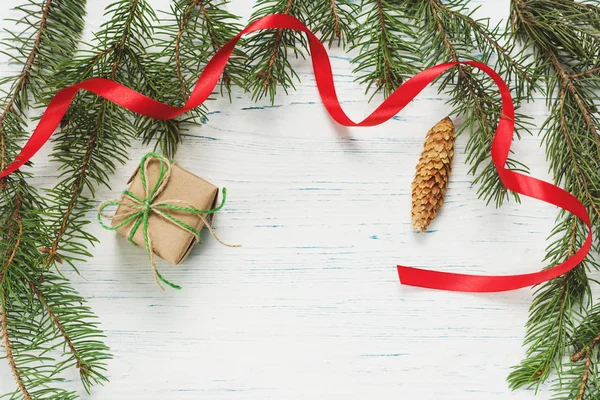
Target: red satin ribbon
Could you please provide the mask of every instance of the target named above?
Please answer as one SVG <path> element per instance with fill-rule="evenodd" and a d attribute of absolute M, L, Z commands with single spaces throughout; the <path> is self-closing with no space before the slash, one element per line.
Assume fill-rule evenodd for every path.
<path fill-rule="evenodd" d="M 591 248 L 592 234 L 589 214 L 581 202 L 571 194 L 554 185 L 507 169 L 505 165 L 509 153 L 514 131 L 514 108 L 509 88 L 499 75 L 487 65 L 477 62 L 457 62 L 438 65 L 421 72 L 407 81 L 393 93 L 365 119 L 357 123 L 351 120 L 341 108 L 334 85 L 332 71 L 326 49 L 316 36 L 296 18 L 286 15 L 269 15 L 251 24 L 223 46 L 207 64 L 185 106 L 181 108 L 166 105 L 115 82 L 100 78 L 94 78 L 60 90 L 51 101 L 31 137 L 13 163 L 0 173 L 0 177 L 4 177 L 18 169 L 34 155 L 49 139 L 59 124 L 78 90 L 82 89 L 92 92 L 129 110 L 156 119 L 172 119 L 202 104 L 213 91 L 234 48 L 240 37 L 248 33 L 265 29 L 289 29 L 304 32 L 308 37 L 316 83 L 324 105 L 333 119 L 344 126 L 374 126 L 387 121 L 400 111 L 427 86 L 436 78 L 449 69 L 459 64 L 470 65 L 483 71 L 491 77 L 498 87 L 502 101 L 502 115 L 499 121 L 491 150 L 493 162 L 505 187 L 515 192 L 544 201 L 566 210 L 580 218 L 588 226 L 588 235 L 582 247 L 571 257 L 564 262 L 549 269 L 529 274 L 502 276 L 490 276 L 470 275 L 441 272 L 402 266 L 397 267 L 400 280 L 402 284 L 436 289 L 469 292 L 492 292 L 512 290 L 538 284 L 562 275 L 581 263 Z"/>

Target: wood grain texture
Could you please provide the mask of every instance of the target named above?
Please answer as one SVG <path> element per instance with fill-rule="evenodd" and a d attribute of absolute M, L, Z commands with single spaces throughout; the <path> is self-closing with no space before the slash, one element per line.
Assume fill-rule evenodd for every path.
<path fill-rule="evenodd" d="M 450 111 L 434 87 L 426 90 L 392 121 L 375 128 L 346 129 L 335 126 L 320 103 L 309 61 L 295 61 L 302 81 L 290 97 L 278 96 L 274 106 L 251 103 L 247 94 L 237 93 L 231 104 L 223 99 L 209 102 L 210 120 L 203 127 L 186 132 L 185 143 L 176 159 L 181 165 L 214 184 L 229 188 L 229 203 L 216 219 L 215 230 L 227 242 L 244 244 L 239 250 L 222 247 L 208 236 L 181 266 L 159 265 L 167 278 L 183 285 L 183 290 L 161 293 L 155 286 L 145 252 L 92 222 L 89 229 L 102 242 L 93 250 L 95 258 L 81 267 L 82 277 L 65 270 L 99 315 L 115 357 L 109 369 L 110 385 L 95 390 L 92 399 L 237 400 L 294 399 L 414 399 L 467 400 L 534 399 L 533 390 L 509 391 L 505 378 L 525 353 L 521 347 L 532 290 L 486 295 L 455 294 L 403 287 L 397 282 L 396 263 L 457 272 L 507 274 L 541 269 L 546 239 L 556 217 L 556 208 L 528 199 L 496 209 L 478 199 L 465 165 L 465 137 L 457 138 L 454 168 L 445 204 L 426 234 L 412 232 L 410 186 L 426 130 Z M 330 51 L 339 95 L 347 112 L 359 120 L 377 105 L 378 98 L 370 104 L 351 72 L 350 55 L 335 47 Z M 527 136 L 514 144 L 515 157 L 526 162 L 535 176 L 549 179 L 539 136 Z M 112 189 L 101 188 L 97 200 L 115 197 L 148 147 L 136 143 L 130 152 L 130 160 L 112 179 Z M 35 159 L 36 185 L 49 188 L 57 179 L 56 165 L 47 161 L 48 147 Z M 508 14 L 508 0 L 472 1 L 481 16 L 490 16 L 495 23 Z M 86 40 L 103 21 L 102 10 L 109 1 L 90 1 Z M 540 123 L 547 114 L 542 97 L 522 110 Z M 229 9 L 247 19 L 253 1 L 232 0 Z M 0 392 L 14 387 L 7 366 L 0 361 Z M 15 15 L 7 10 L 22 0 L 3 0 L 2 17 Z M 67 387 L 80 389 L 74 371 L 68 377 Z M 153 0 L 156 9 L 168 10 L 169 0 Z M 0 57 L 2 75 L 13 69 Z M 536 398 L 550 398 L 545 387 Z"/>

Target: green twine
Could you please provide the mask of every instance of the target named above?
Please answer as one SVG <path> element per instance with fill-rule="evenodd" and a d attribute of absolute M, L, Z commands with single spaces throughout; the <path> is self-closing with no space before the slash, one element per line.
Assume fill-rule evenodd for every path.
<path fill-rule="evenodd" d="M 220 205 L 212 209 L 203 210 L 192 207 L 171 204 L 180 200 L 165 200 L 161 202 L 155 202 L 156 197 L 161 193 L 170 178 L 172 163 L 164 157 L 156 153 L 150 152 L 141 159 L 139 171 L 142 184 L 145 194 L 145 198 L 140 198 L 130 191 L 126 189 L 123 198 L 128 197 L 132 202 L 125 202 L 121 200 L 109 200 L 100 204 L 97 215 L 99 224 L 105 229 L 115 231 L 132 222 L 134 223 L 128 234 L 128 240 L 137 246 L 133 238 L 138 229 L 142 226 L 144 241 L 159 287 L 164 290 L 158 280 L 179 291 L 181 287 L 164 278 L 156 268 L 151 238 L 149 231 L 149 216 L 154 212 L 169 221 L 192 234 L 200 241 L 200 232 L 202 228 L 197 229 L 171 215 L 169 211 L 176 211 L 198 215 L 204 215 L 213 214 L 222 209 L 225 204 L 227 192 L 226 188 L 222 188 L 222 200 Z M 109 206 L 123 206 L 133 209 L 132 213 L 126 213 L 123 221 L 113 226 L 106 225 L 102 219 L 103 217 L 111 219 L 117 217 L 116 215 L 108 216 L 102 212 Z M 147 178 L 147 169 L 149 162 L 154 159 L 158 160 L 160 164 L 159 176 L 155 184 L 150 189 Z M 205 225 L 210 229 L 204 218 L 202 218 Z M 212 235 L 216 237 L 211 230 Z"/>

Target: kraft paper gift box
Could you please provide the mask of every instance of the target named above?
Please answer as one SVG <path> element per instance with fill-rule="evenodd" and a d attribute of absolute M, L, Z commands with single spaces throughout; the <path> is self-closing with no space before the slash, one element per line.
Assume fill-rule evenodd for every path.
<path fill-rule="evenodd" d="M 217 187 L 172 162 L 170 176 L 163 191 L 156 198 L 154 202 L 159 202 L 167 200 L 177 200 L 186 203 L 186 207 L 191 206 L 201 210 L 209 210 L 216 206 L 219 191 Z M 148 230 L 151 235 L 153 252 L 162 259 L 173 264 L 179 264 L 187 257 L 197 240 L 194 235 L 153 212 L 151 212 L 148 221 Z M 175 210 L 167 210 L 169 214 L 195 229 L 200 230 L 205 226 L 202 217 L 211 225 L 215 214 L 201 216 Z M 129 180 L 130 185 L 129 192 L 144 200 L 146 196 L 143 187 L 139 166 Z M 150 188 L 155 185 L 160 175 L 160 161 L 154 157 L 147 163 L 147 179 Z M 131 208 L 120 204 L 112 221 L 113 228 L 125 219 L 118 216 L 131 212 Z M 145 249 L 144 234 L 141 225 L 136 231 L 132 238 L 134 242 Z M 132 221 L 116 230 L 124 236 L 128 238 L 135 221 Z M 121 201 L 125 204 L 134 202 L 124 195 Z"/>

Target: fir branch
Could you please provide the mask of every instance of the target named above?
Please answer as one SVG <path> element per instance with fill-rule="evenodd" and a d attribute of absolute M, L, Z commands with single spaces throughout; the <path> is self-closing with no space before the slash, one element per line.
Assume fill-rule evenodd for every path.
<path fill-rule="evenodd" d="M 267 96 L 272 104 L 275 98 L 278 85 L 287 95 L 290 89 L 295 89 L 295 82 L 300 82 L 299 77 L 290 61 L 291 56 L 304 58 L 308 50 L 308 43 L 304 34 L 290 30 L 281 29 L 277 30 L 266 30 L 255 34 L 244 42 L 247 53 L 245 64 L 246 66 L 244 88 L 251 92 L 253 100 L 257 101 Z M 337 38 L 339 44 L 352 40 L 351 30 L 356 21 L 353 15 L 359 8 L 347 0 L 258 0 L 255 5 L 253 14 L 250 19 L 251 23 L 262 17 L 273 14 L 284 14 L 294 16 L 303 22 L 314 32 L 320 35 L 322 40 L 331 46 Z"/>
<path fill-rule="evenodd" d="M 335 41 L 339 45 L 345 46 L 349 40 L 352 40 L 353 34 L 353 29 L 357 22 L 355 16 L 360 7 L 347 0 L 313 0 L 311 6 L 312 8 L 307 22 L 315 34 L 320 34 L 320 39 L 323 43 L 327 43 L 330 48 Z"/>
<path fill-rule="evenodd" d="M 582 400 L 597 399 L 600 394 L 600 377 L 597 366 L 600 361 L 600 355 L 596 346 L 600 338 L 600 307 L 595 305 L 587 314 L 575 330 L 571 341 L 576 351 L 563 368 L 559 382 L 553 387 L 556 393 L 555 400 Z"/>
<path fill-rule="evenodd" d="M 358 19 L 363 21 L 356 29 L 352 48 L 359 49 L 360 54 L 351 61 L 358 66 L 352 71 L 360 76 L 356 80 L 366 86 L 365 92 L 373 91 L 373 97 L 377 92 L 382 91 L 385 97 L 389 96 L 405 79 L 415 74 L 420 63 L 420 56 L 416 44 L 416 33 L 406 17 L 407 10 L 406 6 L 385 0 L 363 0 L 361 4 L 361 13 Z"/>
<path fill-rule="evenodd" d="M 0 335 L 2 339 L 7 360 L 12 373 L 15 379 L 18 389 L 23 396 L 24 400 L 33 400 L 27 388 L 24 383 L 17 365 L 13 354 L 11 341 L 8 330 L 8 320 L 6 308 L 5 307 L 6 299 L 4 296 L 0 300 L 0 329 L 1 327 Z M 14 254 L 6 264 L 1 277 L 3 282 L 4 276 L 10 265 L 14 256 Z M 18 244 L 16 244 L 15 251 L 18 246 Z"/>
<path fill-rule="evenodd" d="M 559 90 L 561 102 L 560 111 L 561 109 L 561 121 L 565 121 L 564 108 L 565 98 L 567 94 L 566 90 L 572 98 L 584 119 L 587 128 L 596 142 L 597 151 L 600 151 L 600 136 L 598 136 L 597 125 L 592 115 L 592 111 L 584 99 L 573 79 L 566 71 L 566 66 L 561 63 L 554 52 L 548 50 L 547 55 L 551 62 L 554 69 L 560 78 L 560 90 Z M 589 70 L 584 72 L 587 74 Z M 598 158 L 598 153 L 595 157 Z"/>
<path fill-rule="evenodd" d="M 185 78 L 182 65 L 181 54 L 182 43 L 184 35 L 189 24 L 196 5 L 196 2 L 192 0 L 192 4 L 186 4 L 185 7 L 181 7 L 181 3 L 176 3 L 172 8 L 172 12 L 176 19 L 176 24 L 177 30 L 175 34 L 173 54 L 176 75 L 180 88 L 182 97 L 186 98 L 189 94 L 187 79 Z"/>
<path fill-rule="evenodd" d="M 576 353 L 571 357 L 571 361 L 575 362 L 579 361 L 583 358 L 588 356 L 594 348 L 600 341 L 600 333 L 595 337 L 594 337 L 590 343 Z"/>
<path fill-rule="evenodd" d="M 29 280 L 29 285 L 46 312 L 47 320 L 46 325 L 51 326 L 54 334 L 61 337 L 71 356 L 59 364 L 60 369 L 74 367 L 78 369 L 82 383 L 87 393 L 91 391 L 93 385 L 102 384 L 109 381 L 104 375 L 106 368 L 106 361 L 112 357 L 108 354 L 109 348 L 102 342 L 106 336 L 98 328 L 97 318 L 78 293 L 73 290 L 65 279 L 51 274 L 46 274 L 43 281 L 36 284 Z"/>
<path fill-rule="evenodd" d="M 243 28 L 239 21 L 240 17 L 227 12 L 224 8 L 228 1 L 224 0 L 213 1 L 209 0 L 193 0 L 200 9 L 201 15 L 193 16 L 190 22 L 180 25 L 180 29 L 187 30 L 188 37 L 183 39 L 187 41 L 186 45 L 179 43 L 179 54 L 180 64 L 187 56 L 188 60 L 182 63 L 189 65 L 195 51 L 201 57 L 195 61 L 197 66 L 199 62 L 203 65 L 220 49 L 223 44 L 234 36 Z M 221 79 L 221 95 L 224 88 L 230 96 L 232 82 L 244 89 L 244 81 L 243 77 L 246 72 L 244 61 L 249 57 L 241 49 L 235 48 L 223 71 Z M 192 43 L 195 35 L 201 34 L 204 28 L 210 37 L 210 48 L 207 43 L 204 48 L 193 48 Z M 196 82 L 187 82 L 188 87 Z M 196 71 L 192 71 L 192 76 L 196 76 Z M 196 24 L 202 24 L 199 28 Z M 184 51 L 182 56 L 182 45 Z M 202 21 L 197 20 L 201 17 Z"/>
<path fill-rule="evenodd" d="M 2 335 L 8 362 L 16 379 L 17 389 L 10 398 L 15 399 L 26 398 L 23 387 L 32 399 L 73 399 L 77 397 L 74 393 L 64 391 L 56 386 L 64 380 L 58 376 L 65 368 L 64 361 L 55 359 L 48 354 L 57 354 L 62 358 L 67 352 L 56 351 L 62 341 L 52 331 L 52 324 L 48 323 L 46 314 L 31 289 L 30 284 L 48 276 L 50 272 L 32 268 L 38 263 L 40 256 L 36 246 L 43 222 L 41 218 L 42 205 L 36 191 L 26 184 L 24 179 L 11 175 L 5 188 L 0 194 L 0 262 L 2 266 L 0 276 L 0 301 L 2 301 L 3 317 Z M 90 329 L 89 315 L 77 313 L 73 319 L 82 329 Z M 83 299 L 79 298 L 74 302 L 61 291 L 59 294 L 64 303 L 63 307 L 77 309 L 78 305 Z M 90 341 L 84 337 L 78 345 L 93 347 Z M 15 146 L 11 146 L 11 157 Z M 64 284 L 66 289 L 68 285 L 66 280 Z"/>
<path fill-rule="evenodd" d="M 94 244 L 97 240 L 84 230 L 89 221 L 85 216 L 92 206 L 92 200 L 84 195 L 84 189 L 89 189 L 93 197 L 95 185 L 108 183 L 109 175 L 116 169 L 116 163 L 123 163 L 126 159 L 126 152 L 130 139 L 136 136 L 136 131 L 130 122 L 133 114 L 114 104 L 89 93 L 84 93 L 77 96 L 73 102 L 59 132 L 55 136 L 55 150 L 51 157 L 60 163 L 61 181 L 48 192 L 49 201 L 47 230 L 52 233 L 43 247 L 46 255 L 45 269 L 64 261 L 76 269 L 75 263 L 81 261 L 90 256 L 86 244 Z M 61 73 L 57 75 L 56 86 L 66 86 L 93 76 L 106 77 L 132 87 L 149 86 L 144 80 L 144 57 L 148 45 L 146 37 L 152 37 L 151 24 L 157 18 L 145 0 L 120 0 L 107 7 L 108 21 L 96 35 L 96 44 L 91 50 L 64 64 Z"/>
<path fill-rule="evenodd" d="M 23 279 L 15 279 L 17 275 L 17 268 L 12 268 L 11 273 L 11 289 L 9 290 L 4 286 L 2 292 L 3 299 L 2 310 L 2 334 L 8 359 L 17 383 L 17 389 L 8 397 L 12 400 L 22 399 L 41 400 L 67 400 L 76 399 L 77 395 L 73 392 L 63 390 L 56 386 L 65 380 L 59 376 L 64 370 L 63 365 L 50 354 L 56 353 L 59 343 L 54 335 L 48 335 L 48 326 L 39 319 L 41 309 L 36 304 L 31 302 L 32 295 Z"/>
<path fill-rule="evenodd" d="M 145 85 L 139 88 L 145 93 L 164 102 L 177 106 L 182 106 L 188 98 L 197 79 L 198 73 L 221 46 L 240 30 L 239 18 L 223 9 L 228 2 L 224 0 L 177 0 L 172 6 L 166 22 L 156 27 L 157 38 L 154 43 L 160 50 L 146 58 L 139 70 L 144 76 Z M 191 125 L 199 125 L 207 120 L 206 106 L 202 106 L 192 110 L 183 117 L 168 121 L 160 121 L 148 119 L 137 119 L 136 130 L 141 133 L 144 143 L 149 143 L 162 133 L 157 142 L 163 152 L 169 156 L 173 156 L 181 139 L 180 131 Z M 222 75 L 220 89 L 222 96 L 226 92 L 231 100 L 231 89 L 233 84 L 240 86 L 244 84 L 245 62 L 246 55 L 236 47 Z"/>
<path fill-rule="evenodd" d="M 550 375 L 553 369 L 560 369 L 562 360 L 570 343 L 575 327 L 575 316 L 573 310 L 580 308 L 589 292 L 589 284 L 584 268 L 578 268 L 569 274 L 541 285 L 535 292 L 535 299 L 530 309 L 530 316 L 527 326 L 527 332 L 524 344 L 528 346 L 527 356 L 519 366 L 514 368 L 508 378 L 511 388 L 515 389 L 521 386 L 544 382 Z M 575 216 L 564 220 L 553 233 L 558 238 L 549 246 L 547 260 L 552 266 L 575 253 L 575 247 L 582 245 L 581 236 L 578 231 L 585 230 L 585 226 L 581 227 Z M 566 224 L 571 226 L 570 236 L 562 236 Z M 568 250 L 563 254 L 566 245 Z M 590 268 L 594 267 L 590 260 Z"/>
<path fill-rule="evenodd" d="M 66 366 L 63 356 L 70 351 L 58 352 L 61 359 L 57 360 L 47 354 L 56 353 L 58 344 L 66 342 L 52 332 L 53 324 L 48 321 L 48 314 L 32 291 L 32 285 L 48 276 L 49 272 L 36 268 L 41 258 L 36 245 L 44 234 L 42 216 L 46 208 L 45 200 L 27 181 L 28 173 L 21 169 L 2 181 L 0 187 L 0 293 L 2 326 L 1 333 L 7 358 L 18 387 L 10 399 L 65 400 L 78 398 L 74 392 L 68 392 L 57 387 L 62 380 L 59 376 Z M 0 84 L 9 86 L 0 114 L 0 148 L 2 168 L 18 154 L 21 141 L 28 136 L 25 126 L 27 110 L 48 97 L 48 82 L 56 70 L 57 65 L 70 57 L 79 40 L 85 12 L 85 3 L 77 0 L 48 0 L 39 2 L 31 1 L 17 9 L 25 16 L 15 22 L 18 28 L 26 27 L 17 35 L 11 35 L 3 44 L 12 64 L 20 65 L 21 71 L 15 76 L 1 79 Z M 90 311 L 86 314 L 76 312 L 71 316 L 73 323 L 78 323 L 78 330 L 93 330 L 101 335 L 96 324 L 90 321 L 93 316 Z M 77 351 L 99 349 L 102 353 L 107 348 L 103 345 L 98 346 L 84 337 L 77 339 L 69 337 Z M 64 308 L 76 310 L 83 298 L 64 295 L 58 292 Z M 63 280 L 61 288 L 74 293 L 67 280 Z M 54 282 L 47 285 L 53 288 Z M 83 387 L 89 388 L 85 381 Z"/>
<path fill-rule="evenodd" d="M 2 304 L 0 302 L 0 310 L 1 334 L 3 341 L 6 357 L 16 382 L 19 390 L 23 396 L 24 400 L 32 400 L 32 398 L 24 384 L 19 371 L 16 365 L 16 361 L 12 352 L 12 348 L 8 332 L 8 328 L 6 312 Z"/>
<path fill-rule="evenodd" d="M 590 309 L 580 323 L 574 333 L 572 341 L 576 351 L 570 358 L 571 362 L 579 362 L 589 355 L 593 353 L 600 340 L 600 305 L 598 303 Z"/>
<path fill-rule="evenodd" d="M 598 370 L 597 365 L 599 360 L 597 354 L 586 354 L 583 360 L 577 363 L 570 363 L 565 366 L 561 375 L 564 378 L 560 380 L 553 386 L 554 395 L 551 399 L 555 400 L 600 400 L 600 388 L 598 378 Z"/>
<path fill-rule="evenodd" d="M 412 18 L 420 33 L 421 50 L 428 66 L 446 62 L 454 62 L 464 60 L 473 60 L 492 65 L 515 90 L 515 102 L 517 106 L 523 98 L 528 97 L 535 86 L 535 76 L 529 73 L 529 63 L 525 54 L 516 51 L 514 45 L 505 46 L 498 41 L 503 37 L 499 26 L 490 27 L 487 20 L 473 18 L 474 10 L 468 11 L 468 0 L 455 0 L 442 3 L 438 0 L 406 0 L 402 3 L 408 4 L 408 15 Z M 499 207 L 510 195 L 502 184 L 490 158 L 491 147 L 497 123 L 501 113 L 501 104 L 499 98 L 493 94 L 495 86 L 490 78 L 468 67 L 460 65 L 444 75 L 439 82 L 440 90 L 451 96 L 449 103 L 454 107 L 453 115 L 465 117 L 456 134 L 470 132 L 466 148 L 467 154 L 467 161 L 471 166 L 469 173 L 475 176 L 474 183 L 479 185 L 478 194 L 488 202 L 493 201 Z M 515 122 L 518 135 L 520 131 L 527 131 L 527 117 L 517 112 Z M 515 170 L 526 171 L 525 165 L 509 157 L 507 167 Z M 515 200 L 519 200 L 518 194 L 513 193 Z"/>
<path fill-rule="evenodd" d="M 599 83 L 593 76 L 598 68 L 600 52 L 597 45 L 600 22 L 598 7 L 565 0 L 512 0 L 511 5 L 511 24 L 514 36 L 535 54 L 534 74 L 545 78 L 548 88 L 548 101 L 550 115 L 542 127 L 543 142 L 555 181 L 582 201 L 590 212 L 593 229 L 600 227 L 600 188 L 596 176 L 600 163 L 598 159 L 600 148 L 597 132 L 598 118 L 594 113 Z M 547 379 L 552 369 L 556 370 L 563 381 L 556 389 L 561 398 L 572 400 L 580 397 L 580 388 L 589 386 L 589 382 L 597 379 L 595 364 L 590 357 L 590 365 L 575 365 L 563 370 L 562 359 L 571 346 L 581 311 L 589 306 L 591 293 L 586 271 L 598 269 L 598 264 L 589 256 L 578 267 L 562 277 L 545 284 L 537 292 L 531 311 L 525 343 L 528 347 L 527 356 L 508 378 L 511 387 L 538 385 Z M 551 235 L 552 242 L 549 247 L 547 259 L 553 265 L 562 262 L 581 246 L 587 235 L 587 227 L 573 216 L 561 213 Z M 546 299 L 561 299 L 550 302 Z M 598 249 L 597 240 L 593 248 Z"/>
<path fill-rule="evenodd" d="M 41 13 L 37 27 L 28 24 L 26 17 L 16 23 L 18 25 L 27 25 L 28 30 L 34 30 L 34 39 L 30 49 L 29 53 L 24 61 L 20 60 L 15 54 L 24 54 L 23 51 L 28 49 L 19 48 L 25 43 L 21 40 L 6 40 L 2 43 L 9 49 L 3 52 L 14 62 L 23 62 L 23 66 L 21 71 L 17 77 L 11 77 L 0 80 L 0 84 L 5 84 L 13 79 L 12 87 L 0 115 L 0 168 L 4 169 L 7 165 L 6 152 L 6 135 L 4 125 L 10 113 L 20 119 L 25 110 L 24 107 L 28 102 L 28 88 L 32 75 L 34 63 L 39 54 L 41 41 L 47 26 L 48 15 L 52 4 L 52 0 L 45 0 L 42 4 Z M 32 11 L 24 6 L 19 8 L 27 15 L 31 15 Z"/>
<path fill-rule="evenodd" d="M 287 95 L 289 89 L 295 89 L 294 82 L 300 80 L 288 58 L 291 52 L 295 57 L 303 57 L 308 51 L 307 39 L 302 33 L 290 30 L 278 29 L 280 30 L 266 30 L 258 33 L 246 40 L 245 45 L 248 54 L 247 65 L 248 70 L 245 86 L 252 94 L 253 101 L 268 96 L 271 103 L 274 103 L 277 88 L 278 84 Z M 306 23 L 310 14 L 309 2 L 305 0 L 258 0 L 254 6 L 255 10 L 250 18 L 251 22 L 270 14 L 284 14 L 291 15 Z"/>
<path fill-rule="evenodd" d="M 0 260 L 4 260 L 4 265 L 0 271 L 0 284 L 4 283 L 4 277 L 11 266 L 14 260 L 21 243 L 21 241 L 23 234 L 23 222 L 21 216 L 22 207 L 21 206 L 20 193 L 17 191 L 14 196 L 13 209 L 10 214 L 10 218 L 8 222 L 8 234 L 5 236 L 12 242 L 10 246 L 6 246 L 6 252 L 5 257 L 0 258 Z"/>
<path fill-rule="evenodd" d="M 17 28 L 21 29 L 18 35 L 8 32 L 11 36 L 3 41 L 3 53 L 9 57 L 9 62 L 21 66 L 21 71 L 17 76 L 0 79 L 0 84 L 11 83 L 10 93 L 0 118 L 6 117 L 6 111 L 13 111 L 24 112 L 29 102 L 29 94 L 36 101 L 40 101 L 48 96 L 48 81 L 57 64 L 70 56 L 79 41 L 79 35 L 83 28 L 85 11 L 85 2 L 79 2 L 60 0 L 47 0 L 37 1 L 31 0 L 15 9 L 25 16 L 15 22 Z M 62 39 L 57 41 L 57 36 Z"/>
<path fill-rule="evenodd" d="M 32 48 L 25 62 L 25 64 L 14 85 L 13 95 L 9 97 L 8 103 L 5 105 L 4 110 L 0 116 L 0 124 L 1 126 L 8 113 L 13 111 L 22 112 L 21 103 L 22 99 L 24 103 L 28 102 L 26 98 L 21 99 L 22 95 L 26 96 L 28 92 L 27 87 L 30 80 L 33 67 L 38 51 L 44 30 L 46 29 L 48 16 L 52 2 L 52 0 L 46 0 L 43 6 L 38 28 L 33 41 Z M 2 134 L 0 155 L 1 159 L 0 166 L 4 169 L 6 161 L 5 158 L 5 151 L 4 136 Z"/>

